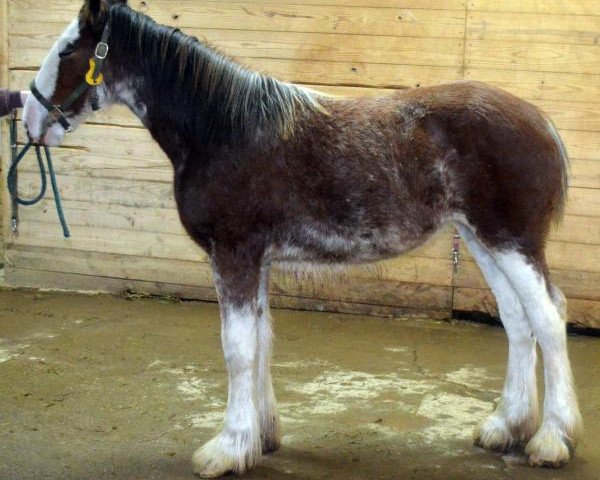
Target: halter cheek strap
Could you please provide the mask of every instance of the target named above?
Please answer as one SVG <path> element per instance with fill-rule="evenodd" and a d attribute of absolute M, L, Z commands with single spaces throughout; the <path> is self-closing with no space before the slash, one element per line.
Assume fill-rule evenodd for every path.
<path fill-rule="evenodd" d="M 35 84 L 35 80 L 33 80 L 30 86 L 31 92 L 34 96 L 48 111 L 55 121 L 59 123 L 67 133 L 72 131 L 73 129 L 65 114 L 90 88 L 92 89 L 91 96 L 92 109 L 95 111 L 99 110 L 99 98 L 97 87 L 103 83 L 103 79 L 102 70 L 109 51 L 108 40 L 110 33 L 110 16 L 105 25 L 100 41 L 96 46 L 94 53 L 94 57 L 90 59 L 90 69 L 86 74 L 85 79 L 67 98 L 62 104 L 56 105 L 47 99 L 39 90 Z"/>
<path fill-rule="evenodd" d="M 94 54 L 94 58 L 90 59 L 90 69 L 86 75 L 86 83 L 92 88 L 91 97 L 92 108 L 95 112 L 100 109 L 99 102 L 99 97 L 97 87 L 102 84 L 104 80 L 102 72 L 105 61 L 108 55 L 109 50 L 108 39 L 110 35 L 110 16 L 105 25 L 100 42 L 96 46 Z"/>
<path fill-rule="evenodd" d="M 31 92 L 34 96 L 48 111 L 52 117 L 54 117 L 55 121 L 59 122 L 66 132 L 72 132 L 72 127 L 66 117 L 64 112 L 68 110 L 85 92 L 89 88 L 87 83 L 81 83 L 61 105 L 55 105 L 46 99 L 37 88 L 34 81 L 31 82 L 30 88 Z"/>

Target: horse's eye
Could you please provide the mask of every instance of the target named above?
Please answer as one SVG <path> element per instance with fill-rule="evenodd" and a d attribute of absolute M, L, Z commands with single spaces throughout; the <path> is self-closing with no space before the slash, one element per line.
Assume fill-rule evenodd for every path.
<path fill-rule="evenodd" d="M 66 47 L 63 51 L 59 53 L 59 57 L 61 58 L 64 58 L 72 54 L 75 50 L 75 46 L 71 44 L 70 44 L 66 46 Z"/>

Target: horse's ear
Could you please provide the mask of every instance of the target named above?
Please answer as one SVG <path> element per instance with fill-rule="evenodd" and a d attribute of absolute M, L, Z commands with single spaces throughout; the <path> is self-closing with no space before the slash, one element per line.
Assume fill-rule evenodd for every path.
<path fill-rule="evenodd" d="M 105 21 L 108 10 L 108 5 L 106 0 L 85 0 L 83 7 L 81 11 L 81 19 L 86 25 L 96 26 L 101 24 Z"/>

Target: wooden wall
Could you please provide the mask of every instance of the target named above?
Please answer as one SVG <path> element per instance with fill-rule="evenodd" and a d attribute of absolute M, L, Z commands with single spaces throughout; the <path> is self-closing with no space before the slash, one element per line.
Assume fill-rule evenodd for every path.
<path fill-rule="evenodd" d="M 506 0 L 501 2 L 490 0 L 470 0 L 468 6 L 465 57 L 465 78 L 482 80 L 504 88 L 538 105 L 554 119 L 566 144 L 571 160 L 571 176 L 568 202 L 563 223 L 552 232 L 547 252 L 554 280 L 568 296 L 570 316 L 575 321 L 600 327 L 600 43 L 600 3 L 593 0 L 562 1 L 558 0 Z M 454 280 L 455 290 L 454 304 L 456 309 L 472 309 L 494 304 L 474 263 L 468 260 Z"/>
<path fill-rule="evenodd" d="M 7 0 L 0 0 L 0 88 L 5 88 L 9 85 L 8 68 L 8 21 Z M 0 161 L 0 178 L 4 179 L 4 163 L 3 159 L 7 142 L 6 134 L 7 130 L 3 122 L 0 125 Z M 3 268 L 4 254 L 4 228 L 0 228 L 0 264 Z M 0 191 L 0 225 L 4 227 L 4 213 L 5 207 L 4 194 Z M 0 188 L 5 187 L 3 179 L 0 183 Z M 3 282 L 3 275 L 0 275 L 0 282 Z"/>
<path fill-rule="evenodd" d="M 462 78 L 483 80 L 506 89 L 542 107 L 556 121 L 572 159 L 572 179 L 565 221 L 552 234 L 548 252 L 554 278 L 570 299 L 570 321 L 600 328 L 600 9 L 597 0 L 502 0 L 292 0 L 264 1 L 148 0 L 129 3 L 164 23 L 168 23 L 209 41 L 247 64 L 265 72 L 330 93 L 353 96 L 376 94 L 402 86 L 429 85 Z M 135 118 L 121 107 L 99 115 L 66 140 L 64 147 L 55 151 L 61 189 L 73 238 L 63 240 L 50 198 L 39 207 L 21 209 L 20 236 L 10 236 L 5 222 L 7 277 L 9 284 L 114 291 L 127 289 L 200 298 L 214 298 L 210 273 L 204 254 L 184 235 L 174 210 L 170 164 Z M 494 303 L 476 266 L 465 251 L 458 274 L 452 272 L 450 257 L 452 230 L 446 229 L 424 247 L 396 260 L 365 269 L 355 269 L 332 282 L 330 278 L 301 281 L 279 274 L 273 281 L 274 304 L 386 315 L 423 312 L 447 317 L 452 309 L 494 311 Z M 54 0 L 51 6 L 32 0 L 0 0 L 9 13 L 8 59 L 2 69 L 12 89 L 26 87 L 54 39 L 78 10 L 79 1 Z M 22 169 L 21 182 L 24 193 L 38 182 L 32 167 Z"/>

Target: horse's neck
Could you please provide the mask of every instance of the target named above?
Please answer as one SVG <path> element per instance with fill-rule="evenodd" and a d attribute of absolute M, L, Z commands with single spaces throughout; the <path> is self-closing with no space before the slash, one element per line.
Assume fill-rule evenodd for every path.
<path fill-rule="evenodd" d="M 222 145 L 245 144 L 255 142 L 258 136 L 268 139 L 282 138 L 290 134 L 298 115 L 310 110 L 319 110 L 319 102 L 313 94 L 246 69 L 183 34 L 153 24 L 143 29 L 138 26 L 115 40 L 118 51 L 113 72 L 119 102 L 126 103 L 148 128 L 175 164 L 182 155 L 182 151 Z M 131 38 L 140 38 L 139 45 L 143 44 L 152 51 L 150 58 L 135 52 L 137 43 L 132 43 Z M 165 55 L 156 56 L 156 52 L 161 52 L 164 44 Z M 120 33 L 127 29 L 114 29 Z"/>

